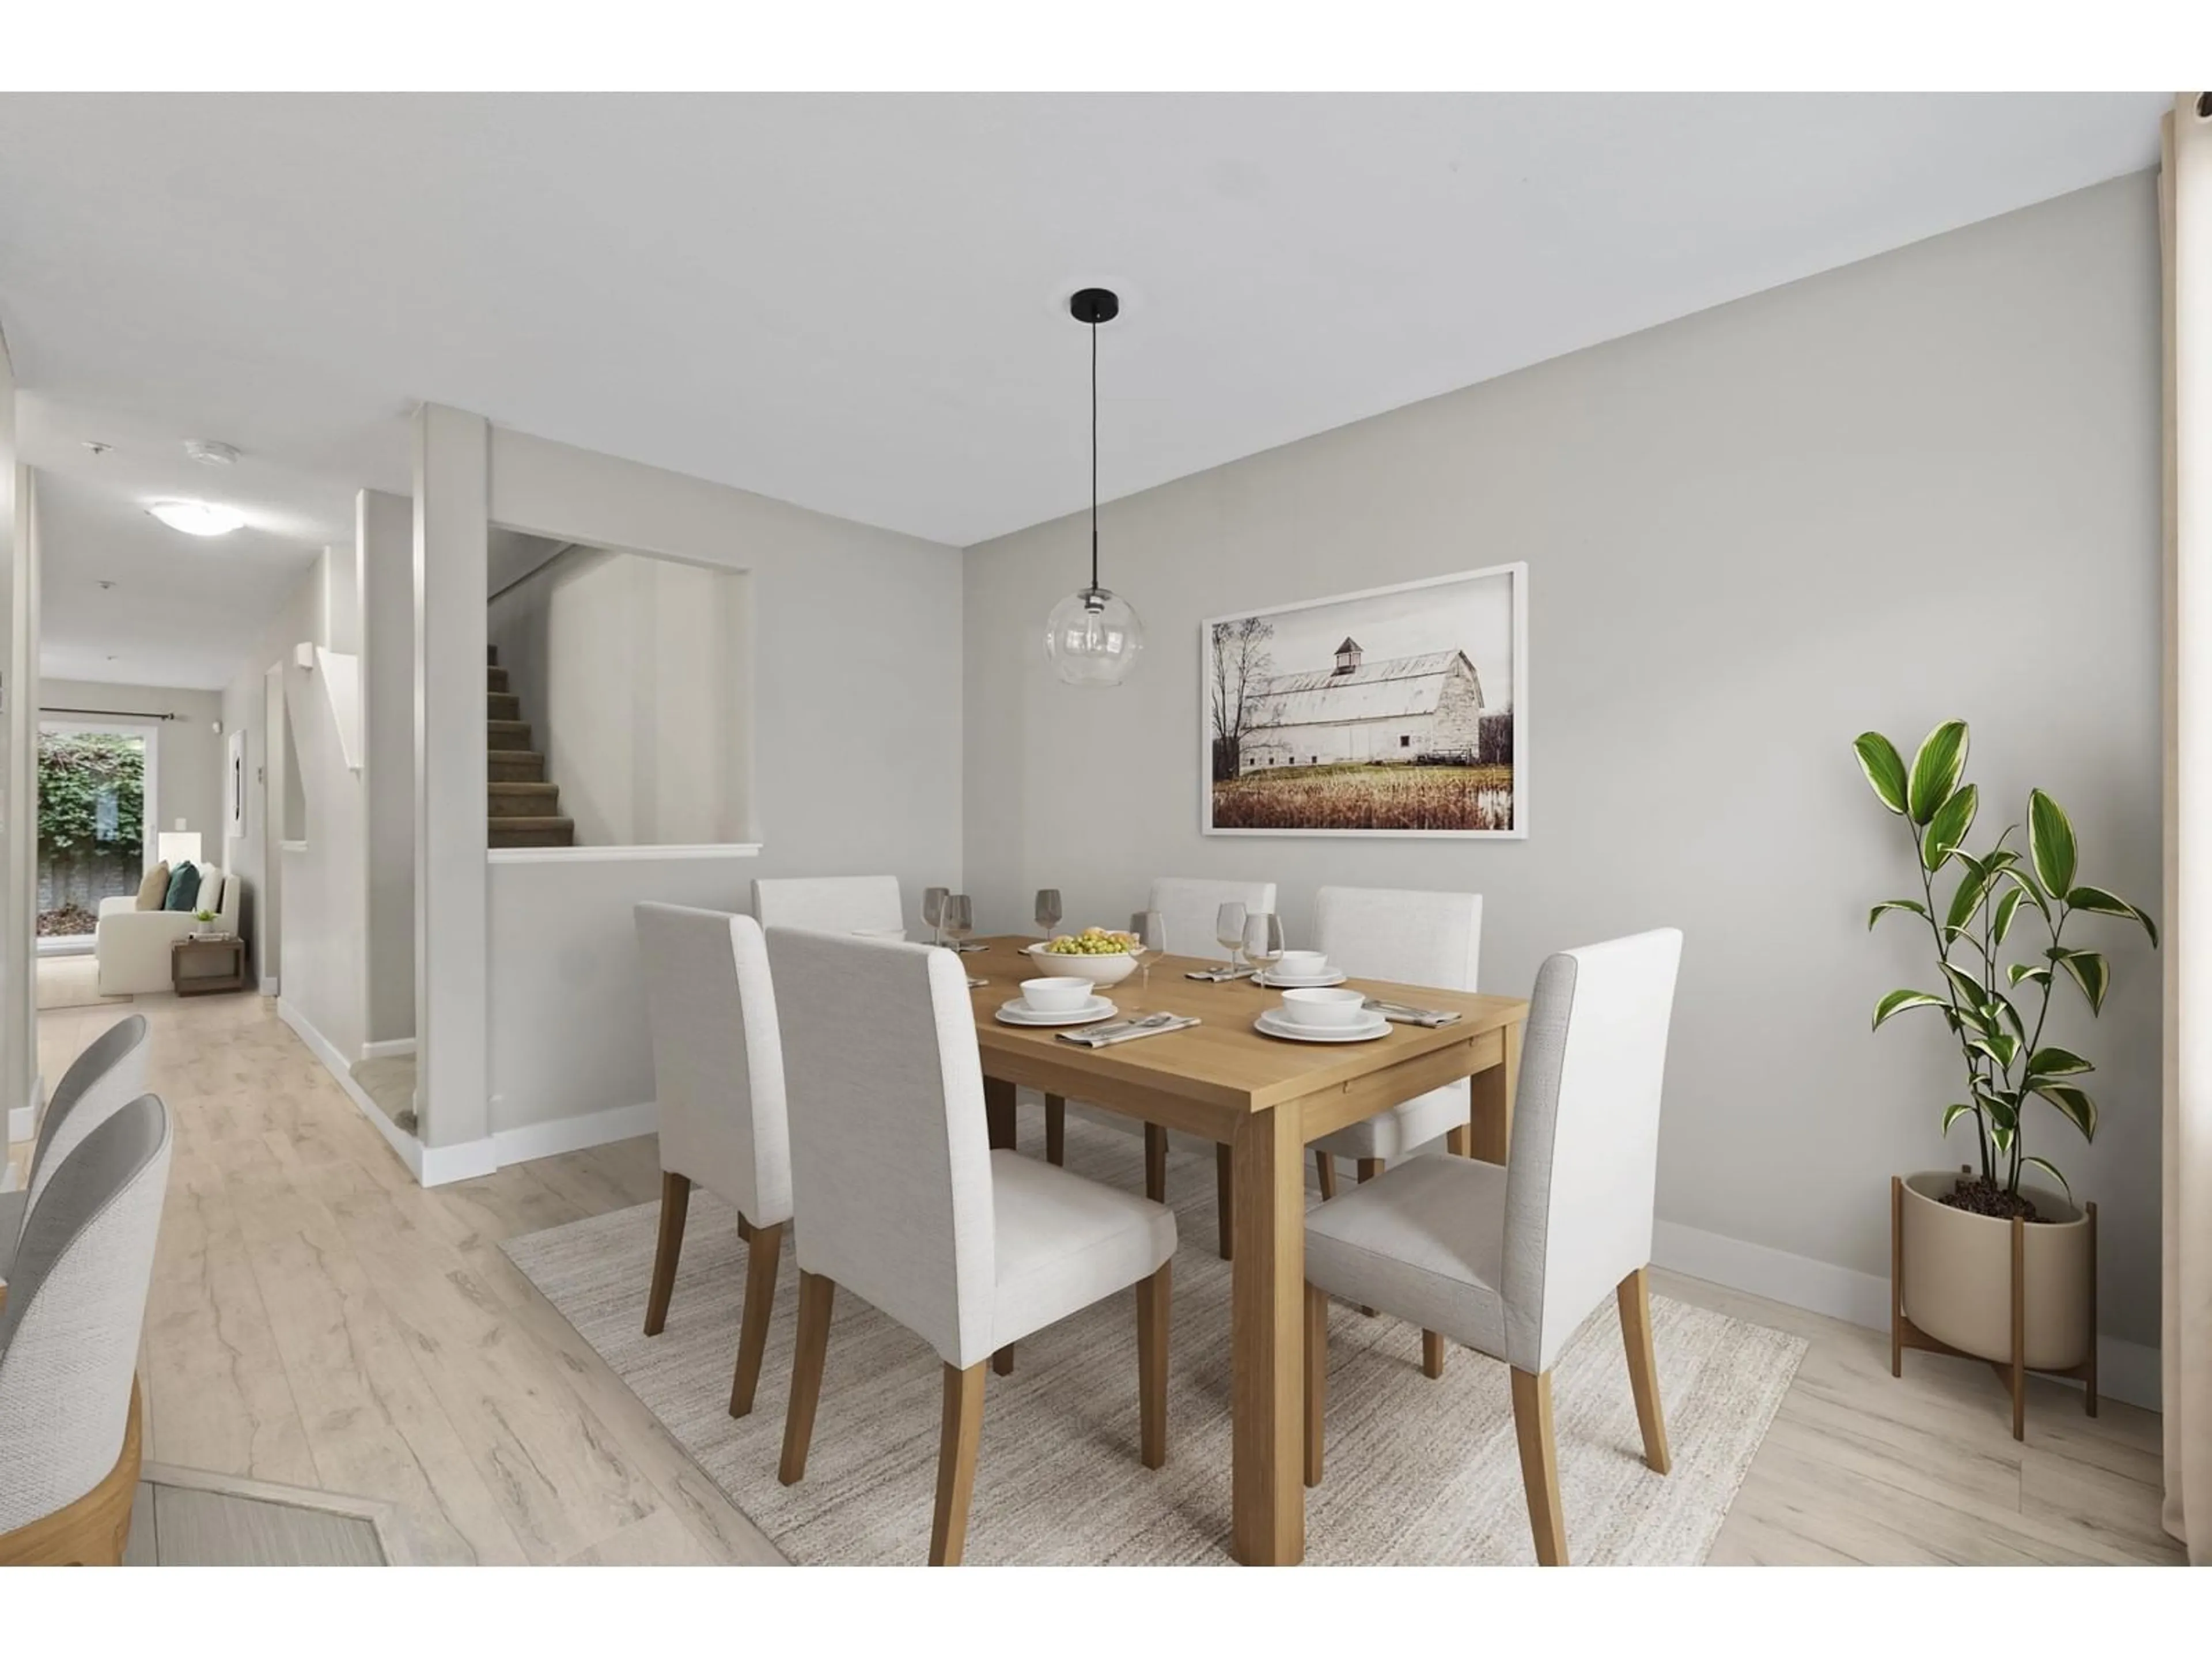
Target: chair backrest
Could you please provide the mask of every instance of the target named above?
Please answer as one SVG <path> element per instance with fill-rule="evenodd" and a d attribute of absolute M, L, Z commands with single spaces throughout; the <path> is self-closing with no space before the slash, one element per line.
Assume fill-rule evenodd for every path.
<path fill-rule="evenodd" d="M 1553 955 L 1540 969 L 1523 1040 L 1508 1169 L 1504 1271 L 1509 1364 L 1526 1370 L 1546 1371 L 1583 1320 L 1631 1272 L 1650 1261 L 1662 1078 L 1682 934 L 1669 927 Z"/>
<path fill-rule="evenodd" d="M 756 879 L 751 883 L 753 915 L 763 928 L 790 927 L 844 934 L 886 932 L 902 928 L 905 924 L 899 885 L 896 876 L 872 876 Z"/>
<path fill-rule="evenodd" d="M 84 1049 L 56 1086 L 41 1119 L 26 1183 L 25 1225 L 50 1176 L 65 1158 L 116 1110 L 145 1093 L 149 1052 L 146 1018 L 135 1013 L 112 1025 Z"/>
<path fill-rule="evenodd" d="M 1316 945 L 1347 975 L 1470 992 L 1477 988 L 1482 898 L 1478 894 L 1328 886 L 1319 890 L 1316 902 Z"/>
<path fill-rule="evenodd" d="M 1152 882 L 1148 908 L 1161 913 L 1165 928 L 1166 947 L 1169 953 L 1190 957 L 1210 957 L 1222 954 L 1214 930 L 1219 906 L 1231 902 L 1245 904 L 1248 914 L 1271 913 L 1276 909 L 1276 884 L 1181 878 L 1158 878 Z"/>
<path fill-rule="evenodd" d="M 28 1215 L 0 1317 L 0 1533 L 52 1513 L 90 1492 L 112 1469 L 122 1447 L 170 1158 L 171 1119 L 160 1099 L 143 1094 L 112 1114 L 60 1163 L 41 1200 Z"/>
<path fill-rule="evenodd" d="M 791 1176 L 781 1037 L 763 930 L 751 917 L 647 902 L 634 908 L 652 1043 L 662 1168 L 698 1181 L 730 1203 L 755 1225 L 773 1225 L 792 1218 Z"/>
<path fill-rule="evenodd" d="M 947 1363 L 963 1368 L 989 1356 L 995 1273 L 994 1200 L 981 1066 L 964 969 L 955 953 L 923 945 L 772 927 L 767 945 L 778 992 L 790 1118 L 798 1263 L 803 1271 L 827 1276 L 927 1340 Z"/>

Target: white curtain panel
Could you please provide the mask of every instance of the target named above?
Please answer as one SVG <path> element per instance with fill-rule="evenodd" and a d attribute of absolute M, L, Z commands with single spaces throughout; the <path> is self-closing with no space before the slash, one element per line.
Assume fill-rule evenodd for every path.
<path fill-rule="evenodd" d="M 2165 911 L 2169 930 L 2164 963 L 2164 1092 L 2162 1132 L 2162 1382 L 2166 1528 L 2185 1542 L 2193 1564 L 2212 1565 L 2212 94 L 2180 94 L 2166 121 L 2160 194 L 2165 280 L 2166 386 L 2166 649 Z"/>

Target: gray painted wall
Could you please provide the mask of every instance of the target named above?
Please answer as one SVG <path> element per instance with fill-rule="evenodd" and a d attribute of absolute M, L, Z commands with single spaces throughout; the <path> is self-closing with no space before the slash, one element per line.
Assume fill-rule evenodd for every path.
<path fill-rule="evenodd" d="M 1083 574 L 1084 527 L 1065 520 L 970 550 L 966 563 L 964 862 L 983 929 L 1024 926 L 1034 887 L 1060 886 L 1073 923 L 1119 922 L 1159 872 L 1274 878 L 1293 936 L 1307 938 L 1315 887 L 1327 882 L 1481 890 L 1486 989 L 1524 994 L 1548 951 L 1662 923 L 1686 931 L 1669 1070 L 1658 1200 L 1662 1218 L 1869 1273 L 1887 1273 L 1888 1176 L 1959 1161 L 1936 1131 L 1956 1073 L 1936 1029 L 1867 1030 L 1879 994 L 1930 977 L 1925 940 L 1902 927 L 1867 936 L 1868 904 L 1914 887 L 1899 833 L 1858 778 L 1849 743 L 1869 726 L 1912 741 L 1945 716 L 1972 720 L 1984 799 L 2016 812 L 2036 784 L 2071 809 L 2087 854 L 2083 876 L 2148 903 L 2159 893 L 2159 311 L 2153 185 L 2135 176 L 1113 502 L 1103 514 L 1103 580 L 1139 608 L 1150 645 L 1133 684 L 1107 693 L 1059 686 L 1038 649 L 1043 617 Z M 1530 838 L 1495 843 L 1202 837 L 1197 825 L 1200 618 L 1515 560 L 1531 567 Z M 2094 1149 L 2046 1115 L 2037 1140 L 2100 1206 L 2105 1330 L 2145 1344 L 2157 1340 L 2159 964 L 2114 924 L 2115 987 L 2099 1026 L 2068 1009 L 2052 1031 L 2100 1061 L 2104 1127 Z M 1139 418 L 1108 390 L 1104 420 Z"/>
<path fill-rule="evenodd" d="M 42 712 L 69 708 L 99 708 L 151 716 L 169 713 L 178 717 L 155 726 L 157 800 L 154 804 L 155 828 L 161 832 L 176 830 L 178 817 L 185 819 L 185 829 L 201 834 L 204 854 L 219 864 L 224 857 L 224 738 L 214 727 L 222 717 L 222 695 L 206 690 L 105 684 L 42 678 L 39 690 Z M 97 720 L 97 716 L 50 714 L 48 719 Z"/>
<path fill-rule="evenodd" d="M 412 1038 L 415 1032 L 413 556 L 412 503 L 407 497 L 364 489 L 357 499 L 356 528 L 362 634 L 363 711 L 369 865 L 367 921 L 368 1036 L 379 1042 Z"/>

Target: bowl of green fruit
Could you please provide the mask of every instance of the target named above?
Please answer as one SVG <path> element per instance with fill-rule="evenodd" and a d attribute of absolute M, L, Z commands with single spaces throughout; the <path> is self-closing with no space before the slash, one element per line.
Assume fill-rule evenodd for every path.
<path fill-rule="evenodd" d="M 1091 927 L 1076 934 L 1064 934 L 1025 948 L 1038 963 L 1040 972 L 1054 975 L 1082 976 L 1097 986 L 1110 986 L 1127 977 L 1136 967 L 1138 944 L 1133 934 Z"/>

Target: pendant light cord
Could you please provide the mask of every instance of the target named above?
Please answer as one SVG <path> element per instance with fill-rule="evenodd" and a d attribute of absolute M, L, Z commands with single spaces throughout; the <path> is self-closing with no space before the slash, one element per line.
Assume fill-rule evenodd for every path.
<path fill-rule="evenodd" d="M 1099 588 L 1097 508 L 1098 491 L 1097 322 L 1094 319 L 1090 325 L 1091 364 L 1091 588 L 1095 591 Z"/>

